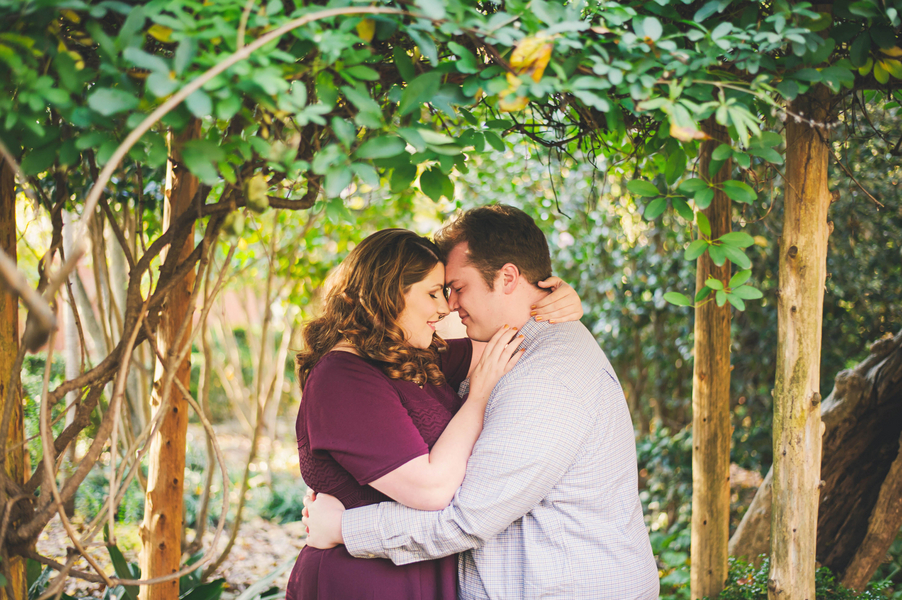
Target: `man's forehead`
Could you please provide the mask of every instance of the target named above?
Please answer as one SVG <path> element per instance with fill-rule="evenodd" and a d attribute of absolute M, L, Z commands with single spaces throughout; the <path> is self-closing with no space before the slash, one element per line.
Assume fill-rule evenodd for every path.
<path fill-rule="evenodd" d="M 448 286 L 466 275 L 465 268 L 475 269 L 469 263 L 467 253 L 469 245 L 465 242 L 461 242 L 449 252 L 447 262 L 445 268 L 445 281 Z"/>

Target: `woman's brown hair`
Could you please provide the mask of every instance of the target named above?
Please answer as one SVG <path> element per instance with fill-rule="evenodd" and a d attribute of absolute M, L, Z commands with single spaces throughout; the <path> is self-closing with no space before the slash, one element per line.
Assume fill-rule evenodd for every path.
<path fill-rule="evenodd" d="M 363 357 L 377 364 L 389 378 L 438 385 L 446 381 L 438 365 L 438 353 L 446 348 L 445 342 L 435 334 L 429 349 L 419 349 L 407 344 L 398 320 L 405 306 L 404 295 L 412 285 L 423 280 L 440 263 L 440 253 L 434 243 L 410 231 L 402 229 L 386 229 L 370 235 L 355 247 L 339 267 L 336 280 L 327 294 L 322 315 L 304 327 L 305 350 L 296 355 L 297 375 L 302 391 L 313 368 L 321 358 L 340 342 L 347 342 Z"/>

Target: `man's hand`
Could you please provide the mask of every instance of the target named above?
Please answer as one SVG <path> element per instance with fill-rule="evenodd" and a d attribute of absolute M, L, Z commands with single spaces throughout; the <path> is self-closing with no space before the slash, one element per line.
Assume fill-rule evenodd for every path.
<path fill-rule="evenodd" d="M 304 507 L 302 511 L 302 521 L 307 529 L 307 535 L 306 544 L 316 549 L 328 549 L 343 544 L 341 528 L 342 515 L 345 509 L 342 503 L 334 497 L 327 494 L 318 494 L 309 488 L 304 499 Z"/>

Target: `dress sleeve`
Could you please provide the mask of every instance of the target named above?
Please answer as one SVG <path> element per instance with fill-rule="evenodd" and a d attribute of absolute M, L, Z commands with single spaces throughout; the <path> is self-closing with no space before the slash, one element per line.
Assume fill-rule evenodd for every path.
<path fill-rule="evenodd" d="M 472 341 L 468 338 L 456 339 L 445 340 L 448 345 L 447 351 L 440 354 L 441 358 L 441 369 L 448 383 L 456 392 L 460 385 L 467 377 L 473 352 L 473 348 Z"/>
<path fill-rule="evenodd" d="M 366 485 L 415 458 L 429 452 L 428 447 L 402 404 L 398 393 L 384 374 L 355 355 L 336 357 L 328 356 L 312 372 L 302 396 L 302 410 L 306 411 L 307 432 L 313 454 L 327 453 L 354 477 L 360 485 Z"/>

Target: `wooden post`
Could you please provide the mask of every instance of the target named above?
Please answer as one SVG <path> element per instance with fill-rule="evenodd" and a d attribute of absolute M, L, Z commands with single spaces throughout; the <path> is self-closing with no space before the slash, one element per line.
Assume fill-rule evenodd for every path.
<path fill-rule="evenodd" d="M 799 121 L 791 115 L 787 118 L 784 223 L 780 245 L 779 288 L 777 295 L 778 333 L 773 435 L 774 452 L 773 477 L 772 554 L 769 596 L 772 600 L 814 600 L 816 539 L 822 442 L 819 374 L 828 229 L 827 216 L 830 198 L 827 186 L 829 150 L 820 131 L 809 123 L 809 119 L 822 124 L 828 120 L 829 92 L 824 86 L 818 85 L 792 103 L 791 112 L 805 117 Z"/>
<path fill-rule="evenodd" d="M 0 286 L 0 415 L 5 405 L 9 383 L 13 379 L 12 372 L 19 346 L 18 317 L 18 298 Z M 17 257 L 16 243 L 15 178 L 13 170 L 4 160 L 0 159 L 0 247 L 14 262 Z M 0 588 L 0 600 L 25 598 L 27 594 L 24 558 L 8 556 L 6 545 L 0 548 L 0 570 L 9 580 L 5 588 Z M 14 405 L 8 433 L 4 442 L 7 447 L 23 443 L 24 435 L 24 424 L 20 390 L 16 390 L 12 398 Z M 9 451 L 6 459 L 6 474 L 19 485 L 25 484 L 25 450 L 23 445 Z M 0 506 L 4 507 L 9 499 L 4 491 L 0 490 Z"/>
<path fill-rule="evenodd" d="M 188 411 L 188 403 L 173 384 L 169 408 L 151 445 L 144 520 L 141 529 L 142 545 L 141 562 L 142 578 L 153 578 L 177 572 L 180 566 L 183 523 L 183 497 Z M 170 227 L 180 215 L 190 208 L 198 188 L 198 180 L 180 164 L 180 147 L 186 140 L 197 138 L 200 133 L 200 122 L 194 119 L 184 133 L 175 138 L 170 137 L 170 160 L 168 164 L 165 190 L 164 227 Z M 191 272 L 169 292 L 166 307 L 162 314 L 157 334 L 162 356 L 167 357 L 178 354 L 191 335 L 190 321 L 181 345 L 175 346 L 175 338 L 185 319 L 192 319 L 193 307 L 189 306 L 195 277 Z M 179 595 L 179 580 L 175 579 L 164 583 L 142 587 L 141 594 L 142 600 L 177 600 Z M 170 247 L 164 258 L 164 265 L 170 261 L 180 262 L 189 256 L 193 248 L 193 225 L 191 231 L 181 248 Z M 151 401 L 153 416 L 158 412 L 164 392 L 162 382 L 157 380 Z M 190 358 L 186 358 L 178 367 L 176 377 L 188 387 L 190 375 Z"/>
<path fill-rule="evenodd" d="M 730 406 L 730 337 L 731 305 L 727 302 L 720 308 L 713 300 L 695 308 L 693 386 L 692 399 L 693 415 L 692 432 L 693 440 L 692 463 L 693 490 L 692 497 L 690 595 L 693 600 L 708 597 L 714 598 L 722 591 L 728 570 L 729 510 L 730 506 L 729 463 L 731 437 Z M 712 240 L 731 231 L 731 202 L 724 192 L 717 190 L 710 206 L 703 211 L 710 222 Z M 699 167 L 704 178 L 708 177 L 712 152 L 722 143 L 729 143 L 729 137 L 725 127 L 718 125 L 712 117 L 703 124 L 703 129 L 711 138 L 701 144 Z M 697 260 L 697 290 L 702 290 L 708 277 L 720 280 L 726 285 L 731 275 L 731 265 L 728 261 L 718 268 L 706 253 Z M 730 179 L 731 163 L 728 159 L 712 179 L 716 184 Z"/>

